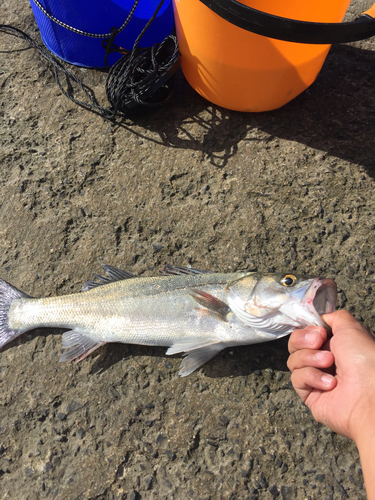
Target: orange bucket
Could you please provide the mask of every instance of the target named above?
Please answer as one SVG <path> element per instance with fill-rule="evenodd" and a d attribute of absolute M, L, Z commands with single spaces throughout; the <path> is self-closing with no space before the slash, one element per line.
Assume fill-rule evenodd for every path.
<path fill-rule="evenodd" d="M 205 98 L 219 106 L 239 111 L 258 112 L 276 109 L 289 102 L 312 84 L 320 71 L 331 45 L 320 41 L 329 40 L 330 27 L 358 26 L 355 30 L 364 31 L 363 25 L 372 23 L 371 30 L 375 22 L 369 10 L 362 18 L 369 23 L 356 22 L 339 24 L 330 23 L 341 23 L 351 0 L 316 0 L 308 2 L 301 0 L 245 0 L 241 2 L 220 0 L 173 0 L 177 34 L 181 55 L 182 70 L 190 85 Z M 264 19 L 265 33 L 271 32 L 265 37 L 261 29 L 257 32 L 259 23 L 256 19 L 252 27 L 248 28 L 244 19 L 245 14 L 251 17 L 252 12 Z M 276 26 L 276 38 L 272 37 L 272 22 L 281 26 L 285 25 L 291 34 L 280 36 Z M 316 36 L 311 38 L 312 43 L 308 43 L 309 37 L 304 36 L 311 27 L 316 27 Z M 366 38 L 374 33 L 367 31 L 365 35 L 337 41 L 350 41 L 356 39 Z M 300 30 L 302 43 L 296 43 L 295 26 Z M 235 8 L 241 13 L 237 25 L 233 23 Z M 333 36 L 332 43 L 338 40 Z M 325 31 L 325 37 L 321 34 Z"/>

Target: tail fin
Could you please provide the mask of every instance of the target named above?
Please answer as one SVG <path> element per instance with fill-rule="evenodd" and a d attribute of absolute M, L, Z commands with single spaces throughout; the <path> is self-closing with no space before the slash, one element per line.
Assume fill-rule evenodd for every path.
<path fill-rule="evenodd" d="M 31 297 L 24 293 L 14 287 L 5 281 L 0 278 L 0 348 L 6 344 L 10 342 L 15 338 L 21 334 L 19 331 L 13 330 L 9 327 L 8 320 L 9 310 L 11 305 L 14 300 L 22 298 L 29 298 Z"/>

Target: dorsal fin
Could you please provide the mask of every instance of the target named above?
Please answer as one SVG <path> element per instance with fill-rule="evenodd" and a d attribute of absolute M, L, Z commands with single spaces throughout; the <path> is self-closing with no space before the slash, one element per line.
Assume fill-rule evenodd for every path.
<path fill-rule="evenodd" d="M 108 276 L 108 277 L 103 276 L 93 273 L 94 277 L 100 280 L 99 282 L 90 280 L 85 282 L 82 287 L 82 291 L 87 291 L 93 288 L 122 280 L 134 278 L 136 275 L 127 271 L 121 270 L 113 266 L 106 265 L 102 265 L 102 268 Z"/>
<path fill-rule="evenodd" d="M 164 275 L 190 275 L 207 274 L 212 273 L 212 271 L 204 270 L 193 268 L 187 268 L 187 267 L 171 265 L 167 264 L 165 267 L 160 270 L 160 273 Z"/>

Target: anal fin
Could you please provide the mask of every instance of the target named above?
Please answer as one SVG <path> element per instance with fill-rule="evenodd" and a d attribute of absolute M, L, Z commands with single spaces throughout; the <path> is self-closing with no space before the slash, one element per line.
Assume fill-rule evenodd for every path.
<path fill-rule="evenodd" d="M 82 360 L 94 351 L 106 343 L 107 342 L 98 342 L 86 336 L 72 330 L 64 333 L 62 341 L 62 347 L 67 350 L 62 353 L 59 360 L 61 362 L 76 360 L 77 363 Z"/>

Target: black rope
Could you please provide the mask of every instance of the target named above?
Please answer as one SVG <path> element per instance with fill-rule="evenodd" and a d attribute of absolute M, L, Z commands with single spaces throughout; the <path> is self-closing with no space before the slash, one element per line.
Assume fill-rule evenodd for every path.
<path fill-rule="evenodd" d="M 142 37 L 156 16 L 165 1 L 161 0 L 154 14 L 137 38 L 131 51 L 127 51 L 113 44 L 115 37 L 118 32 L 117 28 L 112 28 L 108 41 L 102 41 L 106 50 L 105 61 L 111 52 L 117 52 L 123 55 L 109 70 L 104 88 L 111 107 L 102 107 L 96 99 L 94 91 L 84 84 L 81 80 L 65 67 L 62 61 L 49 52 L 45 46 L 37 43 L 28 35 L 19 29 L 9 25 L 0 25 L 0 32 L 20 38 L 28 42 L 33 48 L 37 49 L 43 58 L 52 64 L 55 78 L 61 92 L 73 102 L 83 108 L 101 116 L 105 119 L 114 120 L 117 114 L 124 115 L 138 106 L 156 106 L 165 101 L 171 94 L 173 85 L 174 75 L 180 64 L 177 39 L 173 34 L 166 37 L 161 44 L 157 44 L 149 48 L 142 48 L 138 46 Z M 87 101 L 78 100 L 74 95 L 74 84 L 76 84 L 86 96 Z M 61 82 L 61 72 L 65 78 L 66 89 Z"/>
<path fill-rule="evenodd" d="M 106 83 L 106 93 L 108 101 L 116 111 L 124 113 L 138 106 L 153 107 L 165 101 L 171 93 L 174 79 L 172 77 L 180 65 L 180 59 L 177 39 L 173 34 L 166 37 L 161 44 L 156 44 L 152 47 L 146 48 L 138 47 L 143 36 L 156 17 L 165 0 L 161 0 L 155 11 L 135 41 L 132 50 L 128 52 L 121 48 L 114 45 L 114 39 L 117 31 L 112 31 L 110 41 L 102 43 L 106 48 L 106 54 L 105 61 L 111 51 L 115 51 L 123 54 L 122 58 L 110 68 Z"/>
<path fill-rule="evenodd" d="M 124 56 L 110 68 L 106 83 L 106 94 L 112 108 L 123 113 L 138 106 L 155 106 L 165 101 L 169 96 L 172 90 L 173 81 L 172 77 L 180 64 L 177 38 L 170 34 L 161 44 L 146 49 L 135 47 L 129 55 Z"/>

